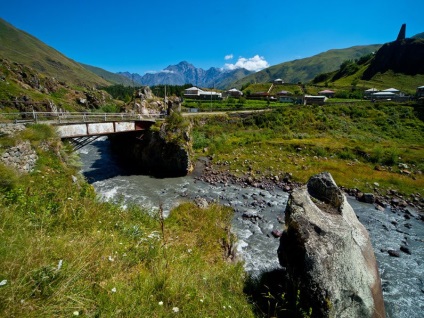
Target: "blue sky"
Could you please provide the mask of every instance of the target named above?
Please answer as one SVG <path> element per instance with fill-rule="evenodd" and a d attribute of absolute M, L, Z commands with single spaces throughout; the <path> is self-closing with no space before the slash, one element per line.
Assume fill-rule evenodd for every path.
<path fill-rule="evenodd" d="M 380 44 L 395 40 L 402 23 L 407 23 L 407 37 L 424 31 L 424 0 L 400 0 L 313 1 L 307 0 L 299 1 L 271 0 L 265 1 L 233 0 L 196 1 L 192 0 L 98 1 L 83 0 L 69 1 L 0 0 L 0 17 L 20 29 L 29 33 L 74 60 L 102 68 L 112 72 L 127 71 L 143 74 L 147 72 L 158 72 L 171 65 L 186 61 L 204 69 L 212 67 L 224 67 L 232 69 L 244 66 L 254 70 L 288 61 L 308 57 L 335 48 L 345 48 L 357 45 Z"/>

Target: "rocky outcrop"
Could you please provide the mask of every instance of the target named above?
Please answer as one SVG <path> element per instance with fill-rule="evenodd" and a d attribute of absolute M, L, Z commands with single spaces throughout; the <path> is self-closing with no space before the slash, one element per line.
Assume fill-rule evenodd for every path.
<path fill-rule="evenodd" d="M 358 220 L 353 210 L 329 173 L 322 173 L 311 178 L 306 186 L 296 189 L 291 193 L 285 213 L 286 228 L 281 237 L 278 252 L 280 264 L 286 268 L 289 284 L 294 291 L 300 290 L 303 304 L 308 308 L 312 308 L 314 317 L 385 317 L 385 313 L 380 278 L 375 257 L 368 233 L 362 224 Z"/>
<path fill-rule="evenodd" d="M 142 173 L 152 175 L 158 177 L 171 177 L 184 176 L 188 174 L 193 170 L 192 155 L 192 143 L 190 135 L 190 126 L 182 128 L 174 127 L 168 122 L 162 124 L 159 131 L 146 131 L 141 134 L 132 136 L 128 134 L 116 135 L 109 137 L 113 149 L 115 153 L 119 154 L 120 158 L 125 158 L 131 167 L 138 170 Z"/>
<path fill-rule="evenodd" d="M 409 75 L 424 74 L 424 40 L 407 38 L 405 39 L 387 43 L 379 49 L 369 67 L 364 72 L 362 79 L 368 80 L 378 73 L 384 73 L 391 70 L 395 73 L 401 73 Z"/>
<path fill-rule="evenodd" d="M 168 141 L 164 138 L 163 127 L 159 133 L 155 133 L 155 132 L 147 134 L 145 142 L 137 144 L 136 148 L 133 149 L 137 164 L 142 168 L 142 170 L 150 174 L 163 177 L 167 176 L 171 177 L 178 176 L 185 176 L 193 170 L 190 151 L 188 144 L 190 141 L 189 133 L 184 135 L 184 142 Z"/>

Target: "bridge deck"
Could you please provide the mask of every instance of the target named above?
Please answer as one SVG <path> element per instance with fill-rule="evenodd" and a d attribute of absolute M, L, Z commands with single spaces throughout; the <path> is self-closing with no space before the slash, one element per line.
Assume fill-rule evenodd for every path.
<path fill-rule="evenodd" d="M 0 118 L 19 123 L 37 122 L 55 125 L 61 138 L 74 138 L 106 135 L 133 131 L 146 130 L 160 117 L 152 115 L 145 115 L 125 113 L 83 113 L 39 112 L 27 112 L 23 113 L 1 113 Z"/>

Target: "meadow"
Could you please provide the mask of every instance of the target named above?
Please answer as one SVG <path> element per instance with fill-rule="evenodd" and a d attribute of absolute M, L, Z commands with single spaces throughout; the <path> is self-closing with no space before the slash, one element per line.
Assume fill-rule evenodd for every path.
<path fill-rule="evenodd" d="M 194 118 L 194 146 L 198 156 L 209 154 L 213 157 L 218 169 L 228 170 L 238 176 L 266 177 L 270 178 L 290 176 L 292 180 L 305 183 L 311 175 L 323 171 L 329 171 L 342 187 L 357 188 L 365 192 L 379 191 L 383 194 L 391 189 L 406 194 L 423 193 L 424 181 L 422 174 L 424 167 L 424 140 L 423 107 L 412 104 L 358 102 L 315 106 L 291 105 L 275 107 L 272 111 L 248 115 L 229 114 L 218 118 Z"/>

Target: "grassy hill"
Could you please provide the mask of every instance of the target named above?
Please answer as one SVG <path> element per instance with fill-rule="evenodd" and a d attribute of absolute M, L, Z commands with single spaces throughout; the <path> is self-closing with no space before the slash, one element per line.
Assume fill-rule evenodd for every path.
<path fill-rule="evenodd" d="M 46 75 L 50 76 L 67 83 L 82 86 L 100 86 L 111 85 L 107 80 L 91 72 L 76 62 L 68 58 L 56 50 L 50 47 L 31 35 L 16 28 L 0 18 L 0 58 L 4 58 L 14 62 L 21 63 L 31 67 Z"/>
<path fill-rule="evenodd" d="M 347 59 L 357 59 L 364 55 L 378 50 L 382 45 L 369 45 L 367 46 L 359 46 L 343 49 L 335 49 L 310 57 L 283 63 L 269 67 L 259 72 L 252 74 L 234 82 L 232 86 L 240 88 L 243 85 L 250 83 L 260 83 L 269 82 L 275 79 L 280 78 L 287 82 L 295 83 L 300 82 L 307 82 L 311 80 L 317 75 L 321 73 L 331 72 L 339 68 L 340 64 Z"/>
<path fill-rule="evenodd" d="M 373 87 L 380 90 L 394 87 L 408 94 L 412 95 L 416 92 L 416 87 L 423 85 L 424 81 L 424 40 L 417 38 L 396 41 L 385 44 L 373 55 L 365 56 L 357 60 L 348 60 L 344 62 L 338 70 L 328 73 L 318 75 L 312 82 L 318 86 L 332 88 L 337 92 L 337 89 L 367 89 Z"/>
<path fill-rule="evenodd" d="M 125 86 L 140 86 L 140 84 L 132 81 L 132 80 L 125 76 L 115 73 L 110 72 L 98 67 L 93 66 L 81 63 L 79 64 L 91 72 L 106 80 L 111 83 L 116 84 L 121 84 Z"/>

